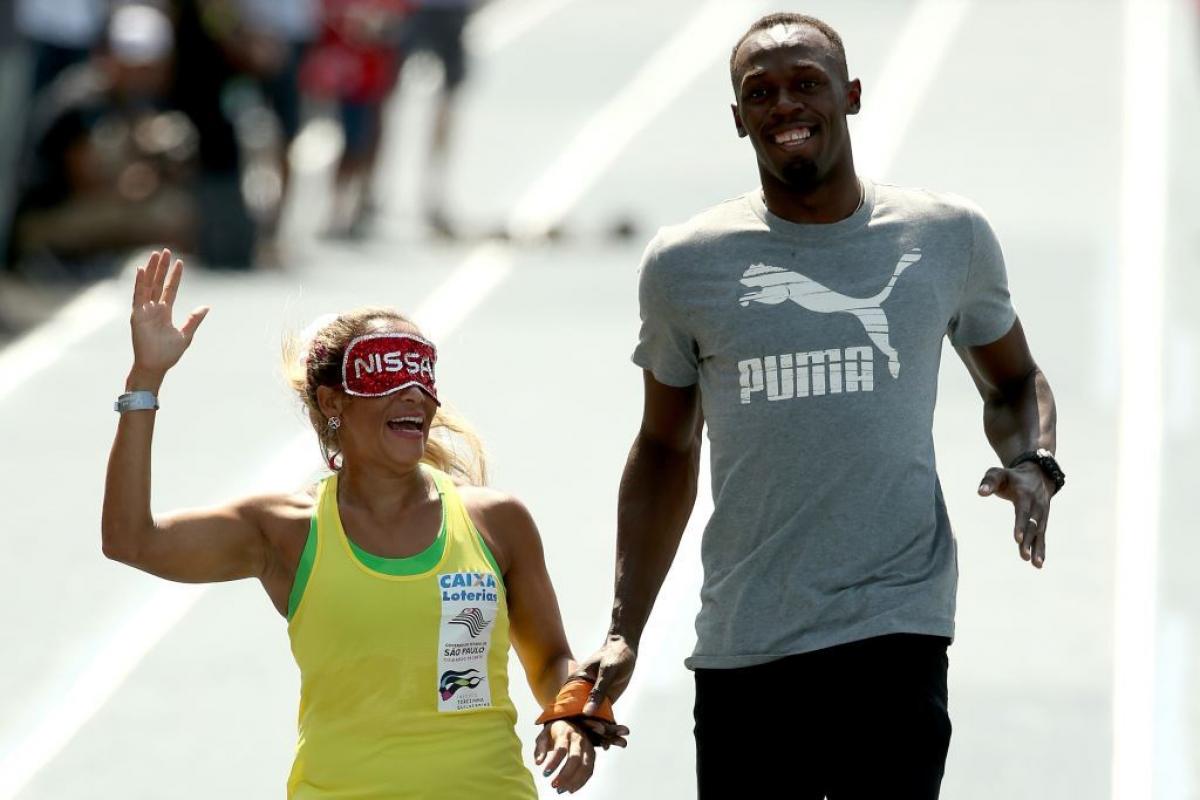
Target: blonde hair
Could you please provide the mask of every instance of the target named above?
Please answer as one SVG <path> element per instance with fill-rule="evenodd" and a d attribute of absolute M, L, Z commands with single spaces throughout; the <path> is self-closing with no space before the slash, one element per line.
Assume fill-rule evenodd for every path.
<path fill-rule="evenodd" d="M 342 362 L 345 349 L 354 338 L 369 333 L 391 329 L 399 325 L 416 328 L 412 322 L 394 310 L 386 307 L 365 307 L 341 315 L 318 319 L 305 334 L 285 336 L 283 348 L 284 369 L 287 382 L 304 406 L 317 437 L 324 460 L 331 469 L 339 470 L 338 459 L 341 453 L 336 430 L 331 430 L 317 400 L 317 388 L 321 386 L 340 387 Z M 439 406 L 432 421 L 421 462 L 475 485 L 486 484 L 486 459 L 482 442 L 468 422 L 444 406 Z"/>

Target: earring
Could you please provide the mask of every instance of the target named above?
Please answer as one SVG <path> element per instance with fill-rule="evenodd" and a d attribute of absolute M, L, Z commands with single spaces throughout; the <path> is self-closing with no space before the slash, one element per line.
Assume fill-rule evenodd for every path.
<path fill-rule="evenodd" d="M 332 416 L 327 419 L 326 427 L 330 431 L 337 431 L 341 426 L 341 420 L 339 416 Z"/>

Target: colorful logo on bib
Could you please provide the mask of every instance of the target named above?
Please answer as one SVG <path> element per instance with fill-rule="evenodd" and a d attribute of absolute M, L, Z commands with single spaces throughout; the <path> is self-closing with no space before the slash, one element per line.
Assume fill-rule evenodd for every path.
<path fill-rule="evenodd" d="M 478 670 L 471 669 L 464 671 L 458 671 L 448 670 L 442 674 L 439 684 L 439 692 L 443 702 L 451 699 L 460 689 L 474 689 L 485 679 L 478 674 Z"/>
<path fill-rule="evenodd" d="M 441 615 L 439 631 L 437 673 L 440 677 L 438 685 L 438 712 L 457 712 L 492 707 L 489 655 L 492 637 L 501 614 L 499 581 L 491 571 L 464 571 L 441 573 L 437 577 L 437 591 L 440 597 Z"/>
<path fill-rule="evenodd" d="M 472 607 L 467 608 L 450 620 L 450 624 L 461 626 L 467 630 L 472 639 L 477 639 L 490 623 L 491 621 L 486 619 L 479 608 Z"/>

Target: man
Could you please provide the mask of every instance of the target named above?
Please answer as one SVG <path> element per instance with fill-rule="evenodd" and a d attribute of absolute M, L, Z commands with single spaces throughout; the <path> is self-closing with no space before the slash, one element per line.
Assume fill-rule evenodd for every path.
<path fill-rule="evenodd" d="M 695 500 L 702 424 L 708 424 L 714 509 L 701 546 L 705 573 L 696 649 L 686 664 L 695 671 L 697 768 L 700 797 L 779 796 L 798 798 L 934 798 L 938 795 L 949 739 L 946 650 L 953 632 L 957 554 L 934 465 L 932 421 L 942 337 L 949 335 L 985 399 L 984 431 L 1003 465 L 987 470 L 978 492 L 1012 501 L 1019 555 L 1039 568 L 1044 564 L 1048 507 L 1063 477 L 1055 461 L 1055 408 L 1049 386 L 1032 358 L 1009 299 L 1000 247 L 979 209 L 957 197 L 875 184 L 856 175 L 846 116 L 859 112 L 862 89 L 848 74 L 841 37 L 825 23 L 807 16 L 776 13 L 754 23 L 731 56 L 735 127 L 756 152 L 761 188 L 660 232 L 646 252 L 640 275 L 641 333 L 633 360 L 645 370 L 645 412 L 620 485 L 615 599 L 608 641 L 583 667 L 596 681 L 592 697 L 619 698 L 632 674 L 640 637 Z"/>

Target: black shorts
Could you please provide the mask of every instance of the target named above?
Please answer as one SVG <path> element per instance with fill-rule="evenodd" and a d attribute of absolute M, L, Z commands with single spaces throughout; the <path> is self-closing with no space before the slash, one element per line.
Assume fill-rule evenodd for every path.
<path fill-rule="evenodd" d="M 699 799 L 711 800 L 741 797 L 785 797 L 791 800 L 935 800 L 938 796 L 951 733 L 947 701 L 947 638 L 909 634 L 883 636 L 738 669 L 696 669 L 695 729 Z"/>
<path fill-rule="evenodd" d="M 405 59 L 414 52 L 425 51 L 435 56 L 443 65 L 446 90 L 453 90 L 461 84 L 466 74 L 466 60 L 463 42 L 463 31 L 470 12 L 469 7 L 421 7 L 414 11 L 403 23 L 398 42 L 400 58 Z"/>

